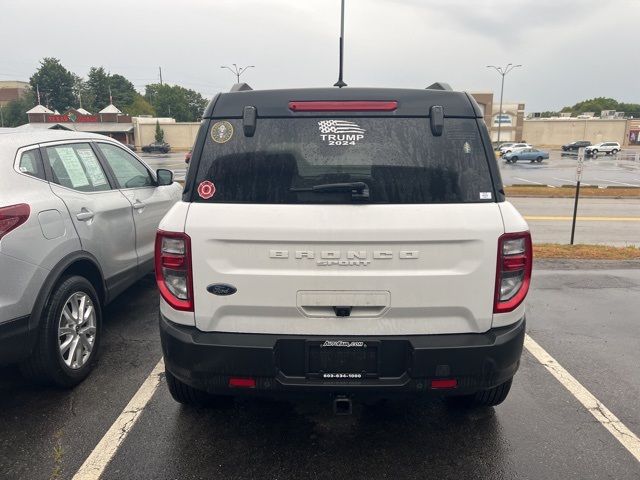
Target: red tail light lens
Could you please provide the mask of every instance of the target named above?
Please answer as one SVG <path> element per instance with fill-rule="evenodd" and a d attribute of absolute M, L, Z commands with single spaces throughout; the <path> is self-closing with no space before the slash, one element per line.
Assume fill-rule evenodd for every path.
<path fill-rule="evenodd" d="M 397 109 L 397 101 L 291 101 L 288 108 L 293 111 L 308 112 L 350 111 L 393 111 Z"/>
<path fill-rule="evenodd" d="M 194 311 L 192 270 L 191 263 L 191 250 L 190 237 L 184 233 L 174 232 L 157 231 L 155 246 L 155 272 L 158 288 L 164 300 L 174 309 L 184 311 Z"/>
<path fill-rule="evenodd" d="M 457 380 L 455 379 L 433 379 L 431 382 L 431 388 L 434 389 L 453 389 L 457 387 Z"/>
<path fill-rule="evenodd" d="M 527 295 L 530 283 L 533 257 L 531 237 L 529 232 L 503 234 L 498 241 L 498 252 L 494 309 L 494 313 L 503 313 L 512 311 L 520 305 Z"/>
<path fill-rule="evenodd" d="M 27 204 L 18 204 L 0 208 L 0 239 L 10 232 L 26 222 L 30 214 L 30 206 Z"/>
<path fill-rule="evenodd" d="M 238 388 L 256 388 L 256 380 L 253 378 L 249 378 L 231 377 L 229 381 L 229 387 Z"/>

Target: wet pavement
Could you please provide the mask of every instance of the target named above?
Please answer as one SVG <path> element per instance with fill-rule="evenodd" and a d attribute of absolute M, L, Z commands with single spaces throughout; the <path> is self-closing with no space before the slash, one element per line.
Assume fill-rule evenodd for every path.
<path fill-rule="evenodd" d="M 399 478 L 640 479 L 640 463 L 526 350 L 509 398 L 499 407 L 467 411 L 452 407 L 439 400 L 399 400 L 367 405 L 356 405 L 352 416 L 333 416 L 329 402 L 313 401 L 294 403 L 244 399 L 219 408 L 198 409 L 181 407 L 171 399 L 163 380 L 103 474 L 103 479 L 316 478 Z M 107 308 L 101 361 L 91 377 L 72 392 L 33 387 L 22 380 L 15 368 L 0 368 L 0 478 L 19 479 L 71 478 L 130 400 L 161 357 L 157 325 L 157 297 L 152 278 L 146 278 Z M 632 431 L 640 435 L 640 371 L 637 367 L 640 359 L 640 270 L 636 264 L 603 264 L 563 262 L 558 270 L 552 262 L 541 262 L 534 272 L 532 291 L 528 299 L 528 333 Z"/>

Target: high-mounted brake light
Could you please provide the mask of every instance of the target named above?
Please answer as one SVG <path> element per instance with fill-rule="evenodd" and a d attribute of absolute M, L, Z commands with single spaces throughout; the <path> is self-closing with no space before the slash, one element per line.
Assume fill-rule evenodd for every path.
<path fill-rule="evenodd" d="M 0 207 L 0 239 L 10 232 L 26 222 L 30 214 L 30 206 L 27 204 L 18 204 L 5 207 Z"/>
<path fill-rule="evenodd" d="M 343 111 L 393 111 L 397 109 L 398 101 L 291 101 L 289 104 L 289 109 L 296 112 L 320 112 Z"/>
<path fill-rule="evenodd" d="M 193 292 L 193 283 L 191 263 L 191 248 L 190 237 L 184 233 L 157 230 L 155 246 L 155 274 L 158 287 L 162 297 L 173 309 L 184 311 L 194 311 Z"/>
<path fill-rule="evenodd" d="M 508 233 L 501 236 L 498 241 L 498 245 L 494 313 L 503 313 L 512 311 L 520 305 L 527 295 L 530 284 L 533 256 L 531 237 L 529 232 L 521 232 L 517 233 Z"/>

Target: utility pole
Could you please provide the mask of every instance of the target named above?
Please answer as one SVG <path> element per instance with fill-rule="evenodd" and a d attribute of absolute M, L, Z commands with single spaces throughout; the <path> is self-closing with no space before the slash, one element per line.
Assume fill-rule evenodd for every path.
<path fill-rule="evenodd" d="M 344 20 L 345 0 L 341 0 L 341 23 L 339 45 L 339 74 L 338 81 L 333 85 L 340 88 L 347 86 L 347 84 L 343 80 L 343 60 L 344 38 Z"/>
<path fill-rule="evenodd" d="M 505 76 L 509 73 L 516 68 L 523 67 L 520 64 L 516 65 L 510 63 L 503 67 L 499 67 L 491 65 L 488 65 L 487 68 L 492 68 L 496 70 L 501 76 L 501 83 L 500 104 L 498 118 L 498 132 L 497 143 L 500 144 L 501 132 L 502 115 L 503 101 L 503 97 Z"/>
<path fill-rule="evenodd" d="M 233 65 L 233 70 L 231 67 L 227 66 L 222 66 L 219 68 L 226 69 L 227 69 L 233 73 L 236 77 L 236 83 L 240 83 L 240 77 L 247 69 L 251 68 L 255 68 L 255 66 L 251 65 L 243 67 L 238 67 L 234 62 Z"/>
<path fill-rule="evenodd" d="M 160 84 L 161 86 L 163 85 L 162 70 L 160 65 L 159 68 L 159 76 Z"/>

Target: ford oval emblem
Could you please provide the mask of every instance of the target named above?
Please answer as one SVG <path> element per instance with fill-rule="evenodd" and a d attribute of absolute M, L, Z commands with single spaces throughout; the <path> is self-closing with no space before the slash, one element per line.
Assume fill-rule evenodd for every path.
<path fill-rule="evenodd" d="M 237 289 L 233 286 L 228 284 L 212 284 L 207 287 L 207 291 L 215 295 L 223 296 L 227 296 L 236 293 Z"/>

